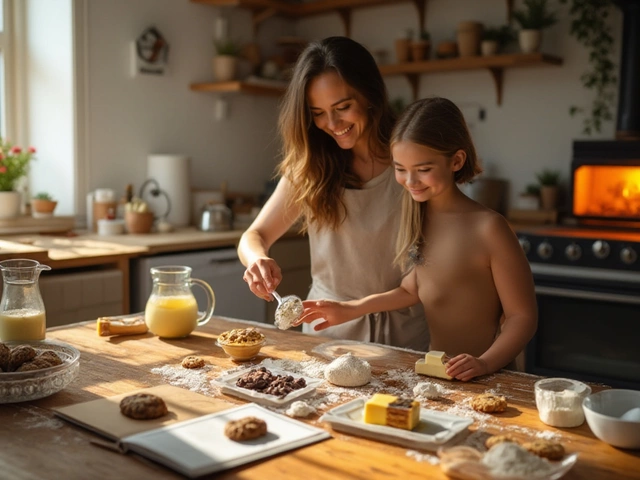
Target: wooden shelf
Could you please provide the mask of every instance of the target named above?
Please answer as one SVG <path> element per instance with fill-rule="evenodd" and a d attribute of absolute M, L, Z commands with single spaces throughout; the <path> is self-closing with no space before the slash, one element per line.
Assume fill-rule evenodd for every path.
<path fill-rule="evenodd" d="M 429 0 L 318 0 L 307 3 L 294 4 L 279 0 L 189 0 L 194 3 L 216 6 L 240 7 L 252 10 L 252 20 L 254 35 L 262 22 L 275 15 L 297 18 L 328 13 L 335 13 L 339 14 L 344 26 L 346 36 L 350 36 L 351 26 L 351 11 L 356 8 L 377 6 L 411 2 L 416 7 L 419 30 L 424 30 L 426 21 L 426 7 Z M 514 0 L 505 0 L 507 11 L 507 24 L 511 19 Z"/>
<path fill-rule="evenodd" d="M 264 95 L 279 96 L 283 94 L 286 88 L 282 86 L 272 86 L 240 81 L 230 81 L 226 82 L 194 83 L 190 85 L 190 89 L 194 91 L 204 92 L 225 93 L 246 93 L 260 95 Z"/>
<path fill-rule="evenodd" d="M 404 75 L 408 80 L 411 86 L 414 100 L 418 98 L 419 79 L 421 74 L 488 69 L 493 79 L 496 87 L 497 105 L 502 104 L 503 71 L 509 68 L 532 67 L 548 65 L 561 65 L 564 60 L 555 56 L 539 53 L 524 54 L 520 53 L 504 54 L 488 56 L 459 57 L 448 59 L 438 59 L 387 65 L 381 65 L 379 68 L 383 76 Z"/>

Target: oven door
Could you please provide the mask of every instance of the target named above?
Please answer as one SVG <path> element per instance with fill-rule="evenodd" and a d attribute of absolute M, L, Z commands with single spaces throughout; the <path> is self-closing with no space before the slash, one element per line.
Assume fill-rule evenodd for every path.
<path fill-rule="evenodd" d="M 640 274 L 635 272 L 622 272 L 573 267 L 532 264 L 539 312 L 538 330 L 526 350 L 526 370 L 531 373 L 547 376 L 562 376 L 606 384 L 618 388 L 640 389 Z"/>

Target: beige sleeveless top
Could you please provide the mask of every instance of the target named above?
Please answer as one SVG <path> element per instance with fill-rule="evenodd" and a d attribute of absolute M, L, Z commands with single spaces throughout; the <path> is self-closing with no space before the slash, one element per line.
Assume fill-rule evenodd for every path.
<path fill-rule="evenodd" d="M 310 240 L 312 284 L 308 299 L 351 300 L 390 290 L 399 286 L 402 277 L 400 267 L 394 266 L 395 242 L 399 227 L 402 188 L 394 179 L 393 168 L 389 168 L 364 185 L 362 189 L 346 189 L 343 198 L 348 213 L 346 218 L 337 231 L 327 229 L 317 230 L 312 224 L 308 231 Z M 418 305 L 407 309 L 370 314 L 352 321 L 317 332 L 312 331 L 312 324 L 304 324 L 303 329 L 306 333 L 315 333 L 336 338 L 379 343 L 428 352 L 429 342 L 429 333 L 422 306 Z"/>

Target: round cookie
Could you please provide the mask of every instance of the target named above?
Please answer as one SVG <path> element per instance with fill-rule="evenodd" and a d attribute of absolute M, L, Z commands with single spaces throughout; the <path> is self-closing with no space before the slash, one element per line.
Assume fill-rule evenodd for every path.
<path fill-rule="evenodd" d="M 138 393 L 123 398 L 120 403 L 120 409 L 122 414 L 130 418 L 145 420 L 158 418 L 167 414 L 168 410 L 166 405 L 162 398 L 152 394 L 144 393 Z"/>
<path fill-rule="evenodd" d="M 8 368 L 8 371 L 14 371 L 18 369 L 23 363 L 33 360 L 37 354 L 36 350 L 32 347 L 28 345 L 21 345 L 13 348 L 11 351 Z"/>
<path fill-rule="evenodd" d="M 183 368 L 192 369 L 197 369 L 201 368 L 205 366 L 205 360 L 197 356 L 188 356 L 183 359 L 181 364 Z"/>
<path fill-rule="evenodd" d="M 355 387 L 367 384 L 371 378 L 371 367 L 368 362 L 352 355 L 350 352 L 337 358 L 326 367 L 324 371 L 324 375 L 326 380 L 335 385 L 345 387 Z"/>
<path fill-rule="evenodd" d="M 516 439 L 510 435 L 506 434 L 502 435 L 495 435 L 488 438 L 485 442 L 485 447 L 490 450 L 494 446 L 500 443 L 506 442 L 510 442 L 520 444 L 520 442 Z"/>
<path fill-rule="evenodd" d="M 565 449 L 560 443 L 542 439 L 525 443 L 522 445 L 525 449 L 538 456 L 552 460 L 559 460 L 563 458 L 565 454 Z"/>
<path fill-rule="evenodd" d="M 11 354 L 11 350 L 6 344 L 2 343 L 0 343 L 0 371 L 8 370 Z"/>
<path fill-rule="evenodd" d="M 507 405 L 506 397 L 488 393 L 478 395 L 471 400 L 471 406 L 474 410 L 485 413 L 494 413 L 505 412 Z"/>
<path fill-rule="evenodd" d="M 225 426 L 224 434 L 233 441 L 244 441 L 258 438 L 267 434 L 267 425 L 265 421 L 256 417 L 251 416 L 229 421 Z"/>
<path fill-rule="evenodd" d="M 50 366 L 54 366 L 61 365 L 63 362 L 57 353 L 51 350 L 46 350 L 38 354 L 34 360 L 38 360 L 40 361 L 47 362 Z"/>

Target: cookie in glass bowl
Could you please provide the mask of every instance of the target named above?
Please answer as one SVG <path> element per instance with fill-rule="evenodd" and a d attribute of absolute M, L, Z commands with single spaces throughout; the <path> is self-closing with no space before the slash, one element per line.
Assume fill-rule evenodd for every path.
<path fill-rule="evenodd" d="M 7 361 L 3 360 L 4 356 L 0 354 L 0 362 L 2 362 L 0 376 L 0 404 L 35 400 L 49 396 L 62 390 L 78 376 L 80 352 L 74 347 L 65 343 L 45 340 L 32 342 L 3 342 L 4 348 L 0 347 L 3 352 L 9 349 L 10 354 Z"/>
<path fill-rule="evenodd" d="M 234 361 L 245 361 L 253 359 L 260 351 L 266 340 L 266 336 L 251 326 L 250 328 L 242 328 L 225 331 L 218 336 L 217 343 Z"/>

